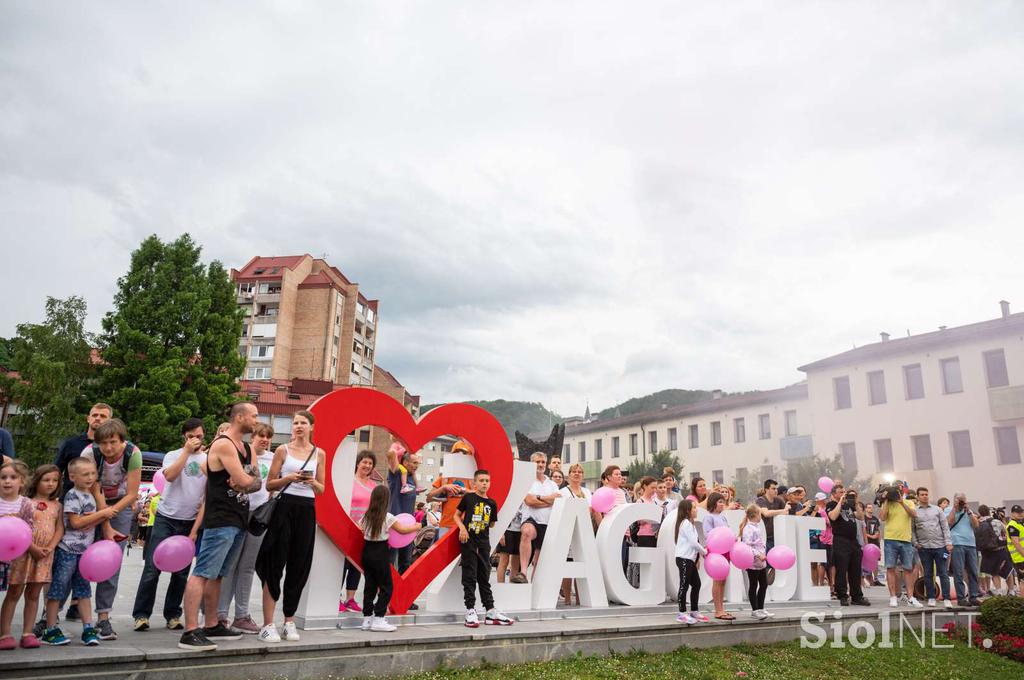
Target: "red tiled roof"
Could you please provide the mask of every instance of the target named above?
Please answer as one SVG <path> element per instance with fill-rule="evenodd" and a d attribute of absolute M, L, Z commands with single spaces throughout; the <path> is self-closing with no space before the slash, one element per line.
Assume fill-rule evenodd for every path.
<path fill-rule="evenodd" d="M 376 375 L 389 382 L 395 387 L 404 387 L 390 372 L 378 365 L 374 367 Z"/>
<path fill-rule="evenodd" d="M 292 269 L 302 262 L 303 258 L 310 257 L 307 253 L 306 255 L 290 256 L 275 256 L 271 257 L 255 256 L 244 266 L 238 271 L 235 278 L 251 278 L 257 276 L 254 272 L 258 269 L 264 269 L 269 270 L 275 267 L 282 268 Z M 267 272 L 263 272 L 258 276 L 272 276 Z"/>
<path fill-rule="evenodd" d="M 289 415 L 298 410 L 306 409 L 318 398 L 322 395 L 322 390 L 317 391 L 321 393 L 312 393 L 304 391 L 297 392 L 293 391 L 293 386 L 298 389 L 303 389 L 303 384 L 312 381 L 274 379 L 267 381 L 241 380 L 241 392 L 247 395 L 262 413 L 276 415 Z M 332 388 L 337 389 L 349 386 L 336 383 Z"/>
<path fill-rule="evenodd" d="M 318 273 L 308 275 L 299 285 L 300 288 L 312 288 L 331 287 L 333 283 L 331 279 L 323 271 Z"/>

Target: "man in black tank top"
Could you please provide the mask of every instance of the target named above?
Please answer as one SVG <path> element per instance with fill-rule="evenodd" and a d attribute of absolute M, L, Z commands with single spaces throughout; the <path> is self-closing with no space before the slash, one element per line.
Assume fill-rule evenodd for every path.
<path fill-rule="evenodd" d="M 252 403 L 242 402 L 231 408 L 229 428 L 211 444 L 207 459 L 208 472 L 204 512 L 204 534 L 194 568 L 187 583 L 184 599 L 185 631 L 178 644 L 180 648 L 201 651 L 216 650 L 216 640 L 238 640 L 242 634 L 217 621 L 217 608 L 222 580 L 244 541 L 249 513 L 248 494 L 261 489 L 261 478 L 255 471 L 255 459 L 248 444 L 242 441 L 243 436 L 252 432 L 258 423 L 258 410 Z M 202 601 L 206 626 L 200 630 L 198 623 L 199 610 Z"/>

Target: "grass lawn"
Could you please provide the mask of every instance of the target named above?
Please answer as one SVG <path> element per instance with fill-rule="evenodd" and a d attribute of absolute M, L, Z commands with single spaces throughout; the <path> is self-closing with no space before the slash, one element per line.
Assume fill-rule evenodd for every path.
<path fill-rule="evenodd" d="M 959 641 L 953 649 L 922 649 L 918 646 L 887 649 L 871 648 L 860 650 L 848 646 L 842 649 L 832 649 L 827 645 L 819 649 L 801 649 L 798 641 L 770 645 L 749 645 L 708 649 L 682 649 L 666 654 L 636 654 L 606 657 L 576 657 L 564 660 L 505 666 L 489 666 L 458 670 L 430 672 L 409 676 L 409 680 L 567 680 L 575 678 L 620 678 L 632 680 L 670 678 L 689 680 L 720 680 L 728 678 L 770 678 L 774 680 L 890 680 L 906 678 L 912 680 L 1006 680 L 1024 677 L 1024 665 L 996 655 L 969 648 Z"/>

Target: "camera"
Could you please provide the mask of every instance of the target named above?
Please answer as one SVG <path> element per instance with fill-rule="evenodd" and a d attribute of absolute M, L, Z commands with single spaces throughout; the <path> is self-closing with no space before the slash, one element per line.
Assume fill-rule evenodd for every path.
<path fill-rule="evenodd" d="M 898 502 L 901 497 L 901 492 L 899 487 L 893 484 L 889 484 L 881 483 L 877 488 L 875 494 L 875 505 L 880 506 L 886 502 Z"/>

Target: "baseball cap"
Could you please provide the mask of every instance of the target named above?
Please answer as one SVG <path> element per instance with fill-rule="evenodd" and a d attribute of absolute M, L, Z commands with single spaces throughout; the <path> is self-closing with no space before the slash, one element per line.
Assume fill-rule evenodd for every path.
<path fill-rule="evenodd" d="M 828 496 L 825 493 L 821 492 L 817 492 L 814 497 L 815 501 L 822 501 L 826 500 Z"/>
<path fill-rule="evenodd" d="M 1021 505 L 1017 504 L 1016 504 L 1012 506 L 1010 511 L 1013 513 L 1020 513 L 1024 512 L 1024 507 L 1023 509 Z"/>

